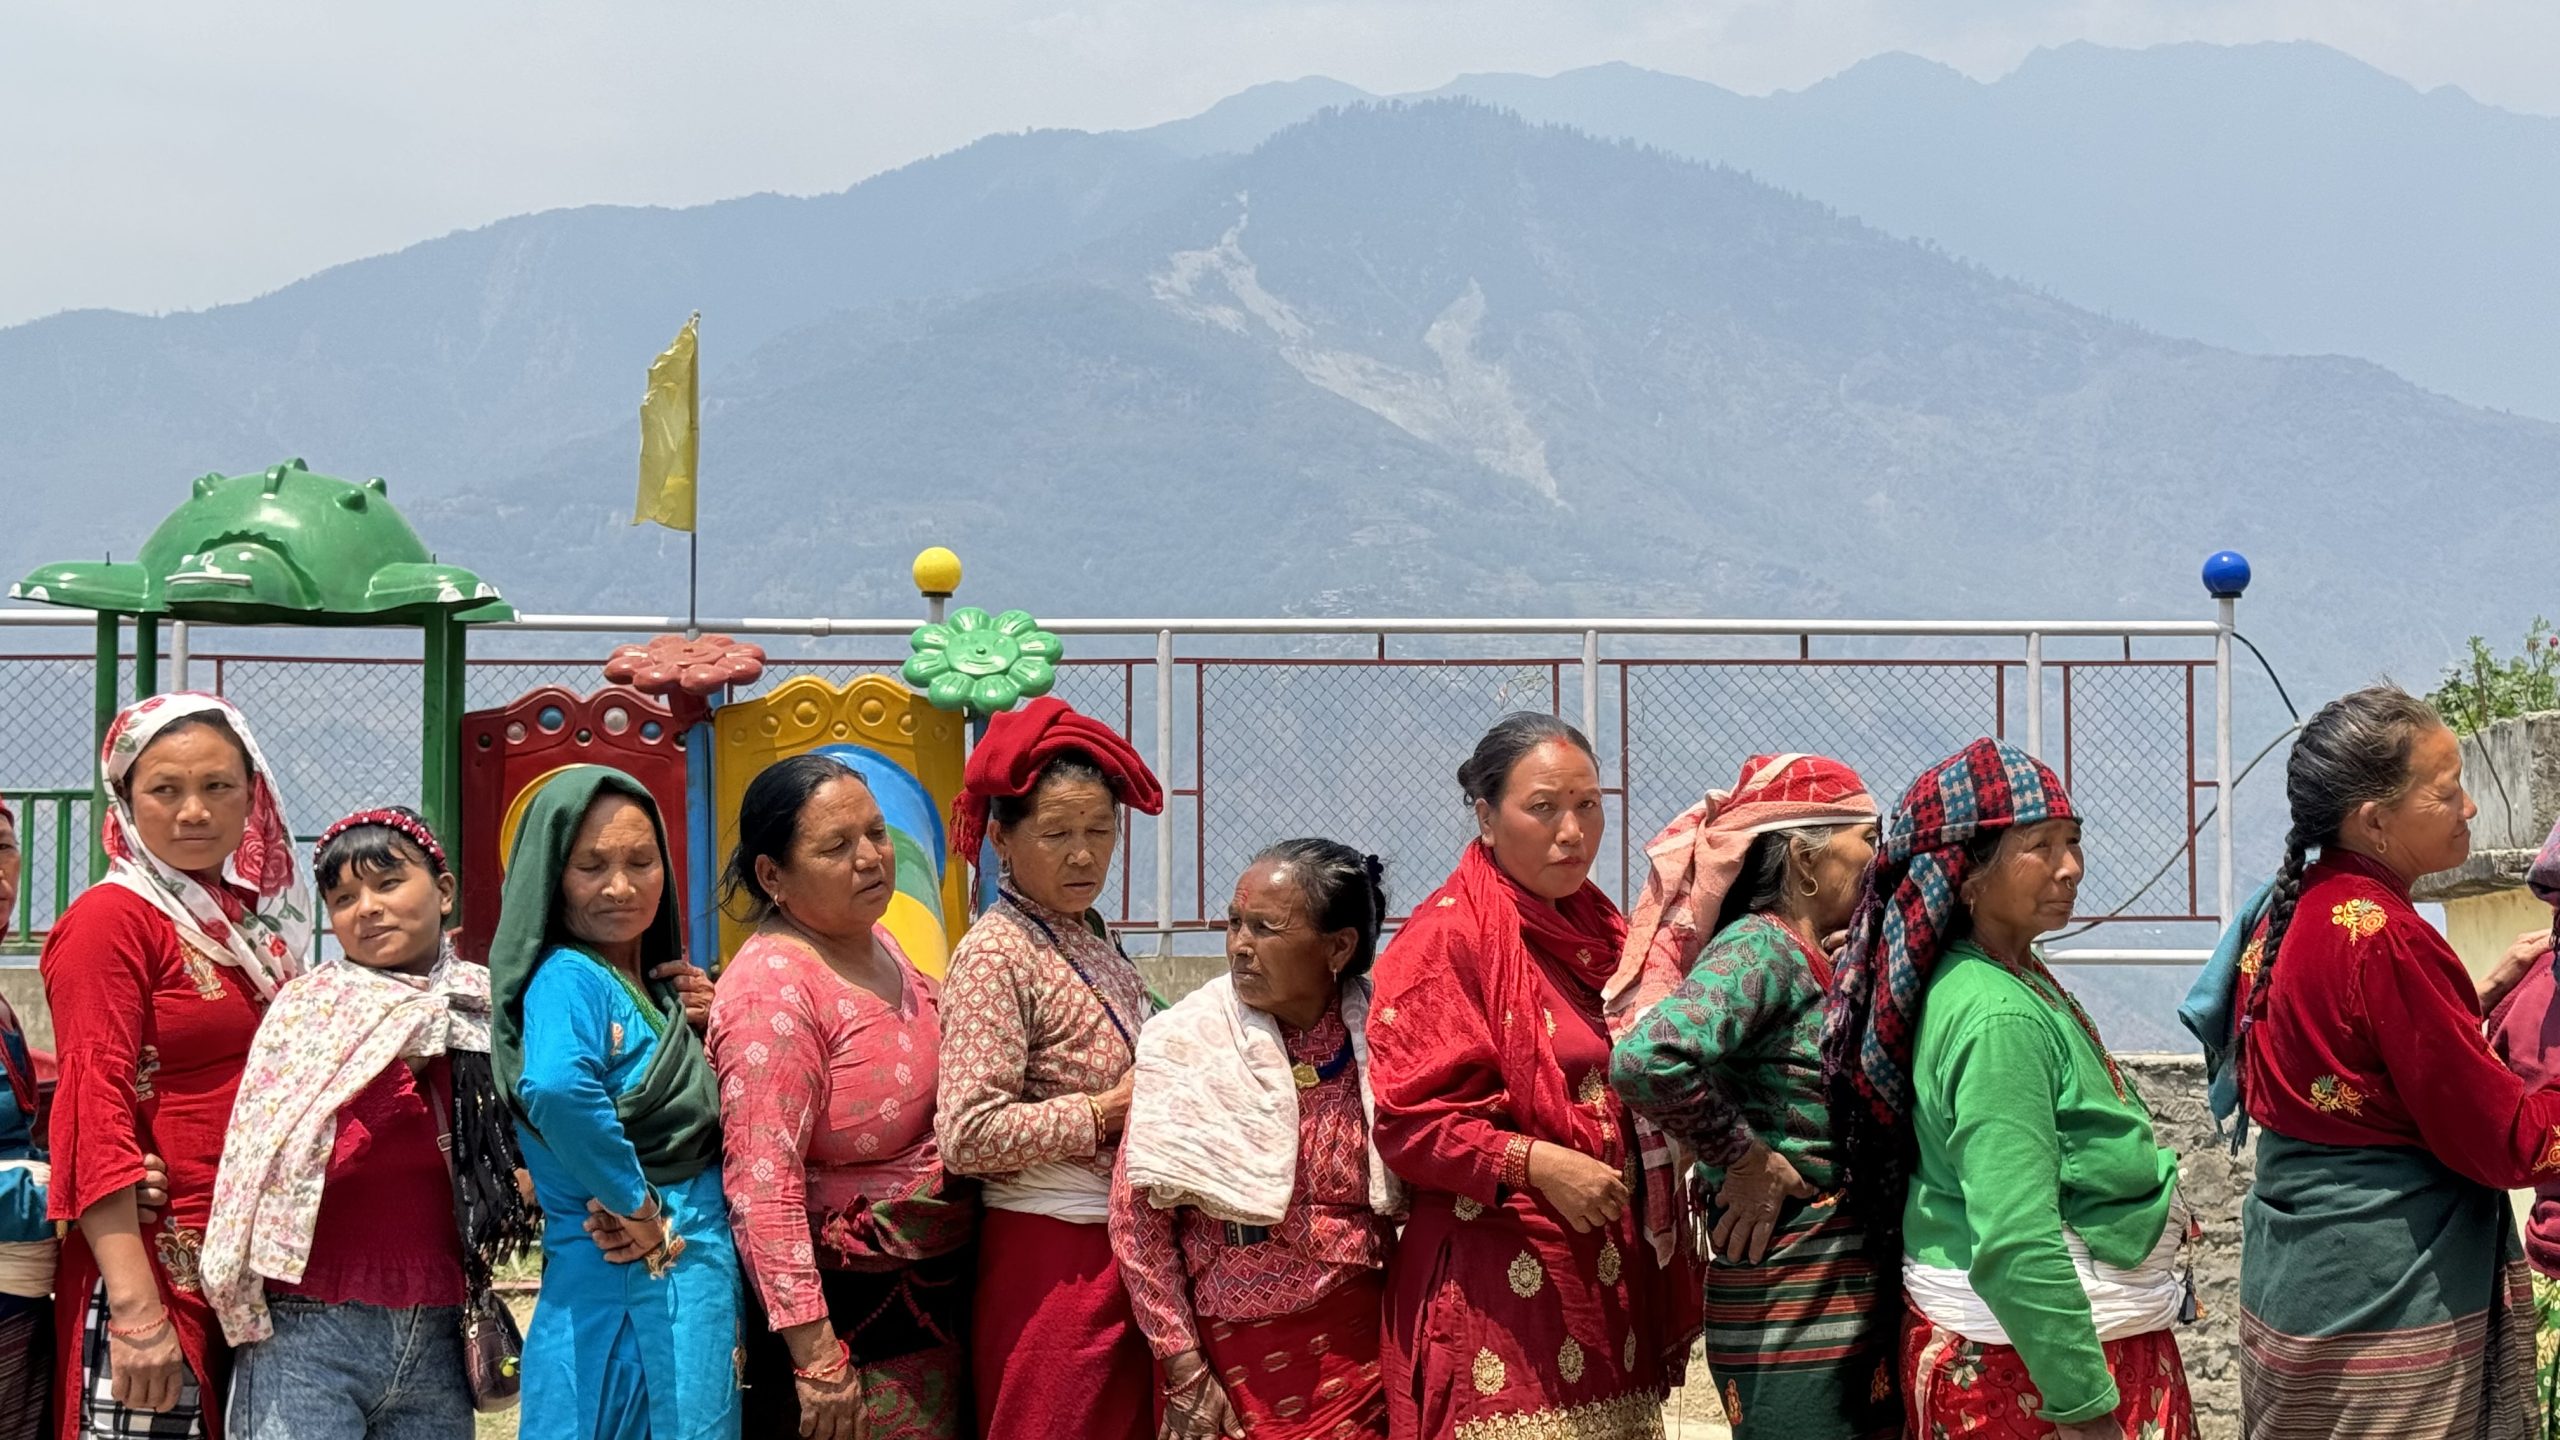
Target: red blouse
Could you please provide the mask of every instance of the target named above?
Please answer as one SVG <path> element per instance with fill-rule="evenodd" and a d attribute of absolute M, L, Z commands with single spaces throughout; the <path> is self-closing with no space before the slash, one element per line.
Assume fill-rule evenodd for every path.
<path fill-rule="evenodd" d="M 298 1284 L 269 1280 L 267 1290 L 327 1303 L 357 1302 L 393 1309 L 462 1305 L 466 1297 L 451 1173 L 435 1108 L 449 1092 L 446 1060 L 433 1061 L 424 1086 L 406 1060 L 395 1060 L 338 1111 L 336 1134 L 304 1273 Z"/>
<path fill-rule="evenodd" d="M 1393 1225 L 1370 1209 L 1367 1129 L 1356 1063 L 1301 1093 L 1296 1181 L 1282 1222 L 1256 1243 L 1234 1243 L 1226 1225 L 1192 1208 L 1160 1209 L 1125 1182 L 1125 1155 L 1112 1192 L 1110 1233 L 1136 1318 L 1157 1356 L 1168 1357 L 1201 1348 L 1196 1319 L 1249 1321 L 1297 1313 L 1361 1275 L 1384 1267 Z M 1305 1032 L 1283 1034 L 1291 1061 L 1320 1066 L 1340 1055 L 1349 1035 L 1336 1009 Z"/>
<path fill-rule="evenodd" d="M 910 965 L 883 928 L 873 935 L 895 961 L 904 986 L 895 1006 L 840 977 L 805 943 L 766 936 L 751 938 L 722 972 L 709 1026 L 708 1053 L 721 1079 L 725 1192 L 742 1262 L 775 1330 L 827 1317 L 812 1236 L 813 1219 L 902 1193 L 936 1166 L 935 1107 L 940 1041 L 935 987 Z"/>
<path fill-rule="evenodd" d="M 140 1181 L 145 1150 L 157 1151 L 168 1167 L 168 1226 L 191 1238 L 161 1248 L 181 1289 L 195 1289 L 192 1259 L 207 1219 L 232 1102 L 262 1009 L 238 973 L 185 949 L 168 919 L 140 897 L 117 885 L 92 886 L 55 924 L 40 964 L 55 1028 L 59 1077 L 50 1115 L 53 1175 L 48 1197 L 50 1218 L 73 1221 L 100 1198 Z"/>
<path fill-rule="evenodd" d="M 2415 911 L 2404 884 L 2387 866 L 2343 850 L 2311 867 L 2264 994 L 2253 1007 L 2242 1064 L 2249 1114 L 2259 1125 L 2294 1139 L 2335 1146 L 2390 1145 L 2423 1148 L 2476 1183 L 2503 1189 L 2524 1188 L 2560 1167 L 2560 1089 L 2531 1089 L 2491 1054 L 2476 989 L 2452 947 Z M 2259 971 L 2255 946 L 2243 955 L 2244 984 Z"/>

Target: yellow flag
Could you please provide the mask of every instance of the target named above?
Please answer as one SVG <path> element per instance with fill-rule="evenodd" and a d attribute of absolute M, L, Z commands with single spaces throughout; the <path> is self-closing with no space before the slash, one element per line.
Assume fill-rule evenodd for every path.
<path fill-rule="evenodd" d="M 640 412 L 641 444 L 638 494 L 632 524 L 653 521 L 669 529 L 690 532 L 695 530 L 699 411 L 696 311 L 672 343 L 649 367 L 647 389 Z"/>

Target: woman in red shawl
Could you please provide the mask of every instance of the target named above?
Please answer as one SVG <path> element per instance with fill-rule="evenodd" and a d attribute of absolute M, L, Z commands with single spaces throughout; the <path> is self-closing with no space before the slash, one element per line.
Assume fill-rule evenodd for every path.
<path fill-rule="evenodd" d="M 995 719 L 970 756 L 954 817 L 953 852 L 978 860 L 981 839 L 992 840 L 1003 873 L 997 896 L 954 951 L 942 998 L 936 1131 L 944 1165 L 954 1174 L 982 1177 L 983 1216 L 971 1359 L 980 1434 L 993 1440 L 1140 1440 L 1151 1429 L 1153 1365 L 1110 1248 L 1106 1222 L 1118 1137 L 1131 1100 L 1135 1035 L 1156 1008 L 1139 976 L 1093 909 L 1109 873 L 1123 804 L 1159 814 L 1162 794 L 1152 773 L 1121 736 L 1047 697 Z"/>
<path fill-rule="evenodd" d="M 56 1290 L 57 1435 L 219 1436 L 229 1358 L 201 1289 L 198 1259 L 229 1113 L 255 1027 L 276 987 L 299 972 L 311 948 L 312 916 L 292 868 L 292 847 L 268 768 L 241 713 L 217 697 L 187 694 L 150 697 L 118 716 L 101 760 L 110 803 L 102 829 L 111 870 L 55 922 L 40 963 L 56 1034 L 60 1075 L 48 1119 L 52 1169 L 47 1208 L 56 1221 L 76 1221 L 63 1244 Z M 136 1204 L 148 1149 L 167 1158 L 169 1205 L 164 1216 L 147 1220 Z"/>
<path fill-rule="evenodd" d="M 1694 1269 L 1678 1249 L 1659 1261 L 1642 1233 L 1643 1199 L 1630 1113 L 1607 1084 L 1612 1047 L 1600 999 L 1620 957 L 1626 923 L 1587 875 L 1604 831 L 1602 792 L 1588 740 L 1553 716 L 1521 712 L 1498 722 L 1458 773 L 1480 829 L 1450 879 L 1420 906 L 1380 961 L 1372 1024 L 1377 1149 L 1415 1189 L 1411 1218 L 1390 1266 L 1383 1353 L 1391 1434 L 1401 1440 L 1471 1435 L 1571 1435 L 1589 1440 L 1659 1436 L 1661 1400 L 1683 1373 L 1701 1297 Z"/>

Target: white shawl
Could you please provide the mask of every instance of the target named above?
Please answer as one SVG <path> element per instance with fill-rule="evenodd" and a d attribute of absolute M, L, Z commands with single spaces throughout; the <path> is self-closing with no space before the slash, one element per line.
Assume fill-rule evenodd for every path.
<path fill-rule="evenodd" d="M 1147 1023 L 1137 1040 L 1133 1094 L 1122 1144 L 1128 1182 L 1162 1210 L 1189 1204 L 1220 1220 L 1263 1227 L 1278 1225 L 1294 1191 L 1299 1140 L 1298 1089 L 1278 1022 L 1236 1000 L 1231 978 L 1221 975 Z M 1375 1116 L 1365 1027 L 1372 991 L 1365 976 L 1342 985 L 1340 1008 L 1353 1048 L 1363 1109 L 1373 1131 Z M 1370 1207 L 1381 1215 L 1400 1215 L 1406 1206 L 1402 1182 L 1384 1166 L 1371 1138 L 1366 1144 Z"/>

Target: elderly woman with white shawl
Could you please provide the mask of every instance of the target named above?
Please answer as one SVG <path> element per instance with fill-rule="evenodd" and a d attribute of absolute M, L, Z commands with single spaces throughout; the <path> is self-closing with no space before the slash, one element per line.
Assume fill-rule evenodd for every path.
<path fill-rule="evenodd" d="M 1385 909 L 1381 862 L 1334 841 L 1302 838 L 1269 846 L 1248 866 L 1231 899 L 1226 944 L 1229 971 L 1146 1025 L 1137 1044 L 1134 1090 L 1111 1204 L 1110 1237 L 1139 1323 L 1159 1361 L 1168 1397 L 1161 1432 L 1166 1438 L 1251 1434 L 1258 1440 L 1387 1435 L 1379 1356 L 1382 1278 L 1403 1198 L 1369 1138 L 1374 1109 L 1367 1076 L 1368 978 Z"/>
<path fill-rule="evenodd" d="M 1854 770 L 1828 757 L 1792 754 L 1750 758 L 1731 790 L 1712 791 L 1646 846 L 1651 870 L 1606 1000 L 1614 1035 L 1611 1083 L 1636 1114 L 1645 1160 L 1663 1180 L 1694 1156 L 1711 1199 L 1713 1258 L 1706 1275 L 1706 1357 L 1737 1440 L 1780 1435 L 1825 1440 L 1900 1434 L 1886 1355 L 1868 1343 L 1876 1287 L 1861 1228 L 1842 1206 L 1821 1076 L 1820 1040 L 1832 970 L 1828 948 L 1848 923 L 1875 840 L 1878 808 Z M 1681 1229 L 1683 1216 L 1648 1215 L 1647 1233 Z M 1678 1185 L 1647 1184 L 1646 1196 L 1677 1199 Z"/>

